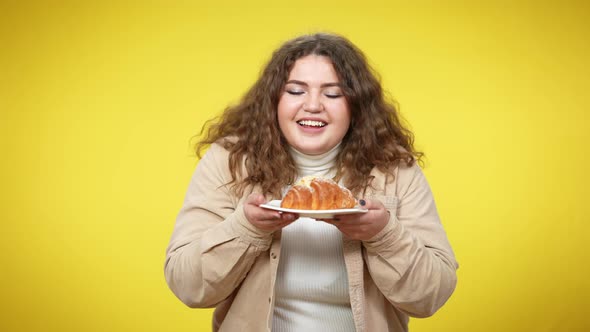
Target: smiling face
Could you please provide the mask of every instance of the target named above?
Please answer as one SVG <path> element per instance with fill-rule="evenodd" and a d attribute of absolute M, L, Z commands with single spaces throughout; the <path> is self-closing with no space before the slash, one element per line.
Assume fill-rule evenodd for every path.
<path fill-rule="evenodd" d="M 350 125 L 351 113 L 346 99 L 342 92 L 339 79 L 329 58 L 324 56 L 308 55 L 297 60 L 292 69 L 280 97 L 278 105 L 278 120 L 279 126 L 288 143 L 299 152 L 310 155 L 316 155 L 324 153 L 335 147 L 343 138 L 347 132 Z"/>

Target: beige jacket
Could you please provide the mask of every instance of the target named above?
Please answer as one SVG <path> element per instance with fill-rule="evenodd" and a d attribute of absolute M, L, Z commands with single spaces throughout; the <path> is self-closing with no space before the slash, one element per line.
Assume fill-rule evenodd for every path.
<path fill-rule="evenodd" d="M 274 287 L 281 247 L 280 232 L 267 233 L 252 226 L 245 217 L 242 204 L 252 189 L 240 197 L 235 196 L 225 184 L 231 180 L 228 164 L 228 151 L 215 143 L 200 161 L 193 176 L 168 247 L 165 265 L 165 274 L 168 285 L 177 297 L 188 306 L 197 308 L 214 307 L 213 331 L 270 331 L 274 300 Z M 444 304 L 455 288 L 457 263 L 438 216 L 430 188 L 420 168 L 414 166 L 396 169 L 395 181 L 388 182 L 387 176 L 377 170 L 373 171 L 375 188 L 367 190 L 366 198 L 379 199 L 392 214 L 388 225 L 370 241 L 359 241 L 344 239 L 343 249 L 348 276 L 352 311 L 357 331 L 408 331 L 408 316 L 423 317 L 430 316 Z"/>

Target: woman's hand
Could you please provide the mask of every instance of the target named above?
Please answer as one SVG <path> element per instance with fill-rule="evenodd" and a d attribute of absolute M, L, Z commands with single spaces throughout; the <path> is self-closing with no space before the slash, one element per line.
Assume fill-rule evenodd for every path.
<path fill-rule="evenodd" d="M 244 205 L 244 212 L 247 219 L 254 226 L 264 231 L 271 232 L 281 229 L 297 219 L 299 215 L 291 213 L 284 213 L 277 211 L 262 208 L 258 205 L 266 203 L 265 197 L 261 194 L 253 193 L 246 198 Z"/>
<path fill-rule="evenodd" d="M 389 212 L 380 201 L 376 200 L 365 199 L 360 201 L 361 206 L 369 210 L 368 212 L 355 214 L 341 215 L 335 216 L 335 219 L 324 219 L 323 221 L 333 225 L 339 229 L 344 234 L 351 239 L 365 241 L 369 240 L 382 230 L 389 221 L 390 216 Z"/>

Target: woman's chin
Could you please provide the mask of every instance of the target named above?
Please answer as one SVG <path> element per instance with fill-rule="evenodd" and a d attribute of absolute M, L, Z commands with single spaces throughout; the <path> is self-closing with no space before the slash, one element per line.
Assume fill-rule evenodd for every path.
<path fill-rule="evenodd" d="M 331 150 L 333 147 L 322 146 L 314 145 L 307 145 L 303 146 L 299 145 L 301 146 L 293 146 L 296 150 L 304 154 L 309 155 L 320 155 L 325 153 Z"/>

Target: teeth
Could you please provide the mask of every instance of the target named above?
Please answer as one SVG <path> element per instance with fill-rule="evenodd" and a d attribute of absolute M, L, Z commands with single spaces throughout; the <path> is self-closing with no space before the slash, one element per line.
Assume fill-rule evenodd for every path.
<path fill-rule="evenodd" d="M 307 120 L 303 120 L 298 122 L 300 125 L 318 127 L 322 127 L 326 125 L 326 123 L 319 121 Z"/>

